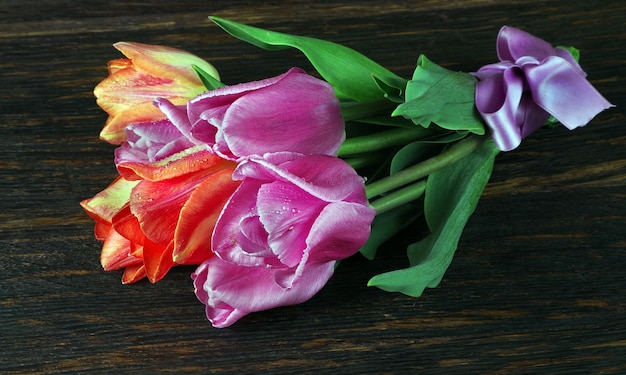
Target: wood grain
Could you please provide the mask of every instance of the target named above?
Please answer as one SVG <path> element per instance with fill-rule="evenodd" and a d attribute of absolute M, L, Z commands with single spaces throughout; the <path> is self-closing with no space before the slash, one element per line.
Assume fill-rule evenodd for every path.
<path fill-rule="evenodd" d="M 68 374 L 91 373 L 326 373 L 419 374 L 626 373 L 625 219 L 626 199 L 626 91 L 623 78 L 626 74 L 626 5 L 621 1 L 603 1 L 602 6 L 586 1 L 417 1 L 368 2 L 364 1 L 278 1 L 260 4 L 249 1 L 180 1 L 155 4 L 145 1 L 100 1 L 88 2 L 3 0 L 0 6 L 0 324 L 0 373 Z M 617 107 L 598 116 L 589 126 L 569 132 L 564 129 L 545 130 L 526 140 L 519 149 L 499 156 L 491 181 L 464 234 L 456 256 L 441 285 L 416 299 L 364 286 L 373 274 L 405 265 L 403 245 L 411 238 L 411 229 L 388 244 L 374 263 L 356 256 L 344 262 L 327 286 L 308 303 L 249 315 L 229 329 L 213 329 L 204 317 L 203 307 L 194 297 L 189 275 L 193 268 L 179 267 L 157 284 L 120 285 L 120 272 L 104 273 L 99 264 L 100 244 L 93 239 L 92 223 L 77 203 L 103 189 L 114 178 L 113 147 L 96 139 L 106 116 L 96 105 L 91 90 L 106 74 L 106 61 L 120 56 L 110 45 L 119 40 L 171 45 L 194 52 L 214 63 L 228 84 L 270 77 L 295 66 L 312 69 L 297 51 L 266 52 L 234 39 L 209 22 L 210 14 L 277 30 L 332 40 L 353 47 L 405 77 L 410 77 L 419 52 L 449 68 L 470 71 L 495 60 L 495 37 L 502 24 L 520 27 L 555 43 L 579 47 L 589 79 Z"/>

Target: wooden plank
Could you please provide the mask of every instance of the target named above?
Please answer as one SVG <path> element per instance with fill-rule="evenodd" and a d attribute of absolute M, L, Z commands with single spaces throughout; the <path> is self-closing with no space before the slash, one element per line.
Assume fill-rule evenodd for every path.
<path fill-rule="evenodd" d="M 150 373 L 170 371 L 181 373 L 423 373 L 553 373 L 626 373 L 625 262 L 626 163 L 625 86 L 626 5 L 620 1 L 604 1 L 601 7 L 588 1 L 464 1 L 321 2 L 287 1 L 252 6 L 246 1 L 178 2 L 156 5 L 145 2 L 114 1 L 68 5 L 67 1 L 7 1 L 0 5 L 0 309 L 0 371 L 6 373 Z M 417 299 L 364 286 L 373 274 L 405 265 L 402 245 L 410 236 L 410 230 L 388 245 L 374 263 L 356 256 L 344 262 L 326 287 L 308 303 L 250 315 L 226 330 L 212 329 L 192 291 L 189 266 L 175 269 L 159 284 L 120 285 L 120 272 L 102 272 L 99 262 L 100 245 L 92 236 L 93 225 L 77 203 L 103 189 L 114 178 L 113 147 L 96 139 L 106 116 L 96 105 L 91 90 L 106 74 L 106 61 L 120 56 L 110 45 L 119 40 L 167 44 L 192 51 L 214 63 L 228 84 L 274 76 L 295 65 L 311 69 L 297 51 L 266 52 L 234 39 L 206 20 L 209 14 L 283 31 L 323 38 L 350 45 L 405 77 L 410 77 L 419 52 L 449 68 L 470 71 L 495 60 L 494 39 L 501 24 L 521 27 L 549 41 L 582 49 L 582 64 L 594 84 L 618 107 L 602 114 L 587 127 L 570 132 L 563 129 L 544 130 L 525 141 L 519 149 L 499 156 L 493 177 L 461 241 L 457 254 L 441 285 Z"/>

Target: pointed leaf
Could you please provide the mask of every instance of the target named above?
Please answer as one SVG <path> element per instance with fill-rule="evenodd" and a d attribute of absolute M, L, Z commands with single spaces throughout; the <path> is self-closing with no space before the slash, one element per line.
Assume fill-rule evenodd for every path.
<path fill-rule="evenodd" d="M 429 176 L 427 186 L 425 202 L 425 211 L 426 219 L 432 233 L 423 240 L 410 246 L 407 251 L 411 266 L 407 268 L 380 274 L 370 279 L 367 286 L 376 286 L 384 290 L 399 292 L 415 297 L 420 296 L 426 287 L 432 288 L 438 285 L 451 261 L 464 227 L 475 208 L 491 173 L 494 161 L 498 151 L 493 142 L 489 140 L 473 153 L 453 164 Z"/>
<path fill-rule="evenodd" d="M 405 89 L 406 81 L 363 55 L 347 47 L 338 44 L 323 40 L 286 34 L 262 29 L 246 25 L 218 17 L 210 17 L 212 21 L 232 35 L 242 40 L 264 49 L 271 50 L 280 50 L 292 47 L 301 50 L 322 77 L 332 85 L 340 98 L 350 98 L 360 101 L 374 100 L 385 96 L 390 87 L 396 88 L 399 93 Z M 385 85 L 385 90 L 381 90 L 374 77 Z"/>
<path fill-rule="evenodd" d="M 193 69 L 195 70 L 205 87 L 209 90 L 213 90 L 219 88 L 227 86 L 204 70 L 196 65 L 192 65 Z"/>

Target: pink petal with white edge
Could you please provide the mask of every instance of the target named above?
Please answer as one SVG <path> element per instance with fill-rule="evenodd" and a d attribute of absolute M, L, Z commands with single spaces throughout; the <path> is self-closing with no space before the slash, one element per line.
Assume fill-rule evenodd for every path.
<path fill-rule="evenodd" d="M 224 141 L 232 154 L 237 157 L 283 151 L 289 151 L 307 154 L 320 154 L 335 155 L 345 138 L 343 119 L 340 112 L 339 103 L 331 86 L 325 82 L 306 74 L 299 70 L 291 70 L 286 73 L 273 85 L 249 93 L 233 102 L 224 117 L 221 130 Z M 218 145 L 221 149 L 226 147 Z"/>
<path fill-rule="evenodd" d="M 309 299 L 319 291 L 333 274 L 334 262 L 310 264 L 298 282 L 289 289 L 282 288 L 274 282 L 274 274 L 264 267 L 243 267 L 224 261 L 214 256 L 201 265 L 192 276 L 196 290 L 196 294 L 200 301 L 205 304 L 207 317 L 215 327 L 220 328 L 230 326 L 242 317 L 252 312 L 265 310 L 277 307 L 301 303 Z"/>

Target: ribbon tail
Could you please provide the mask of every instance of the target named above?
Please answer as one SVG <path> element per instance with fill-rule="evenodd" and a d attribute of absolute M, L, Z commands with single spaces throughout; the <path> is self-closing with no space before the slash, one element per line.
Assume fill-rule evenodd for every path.
<path fill-rule="evenodd" d="M 534 101 L 542 108 L 549 113 L 570 130 L 585 125 L 600 112 L 613 106 L 583 77 L 579 74 L 575 67 L 559 56 L 550 56 L 538 65 L 525 65 L 523 69 Z"/>

